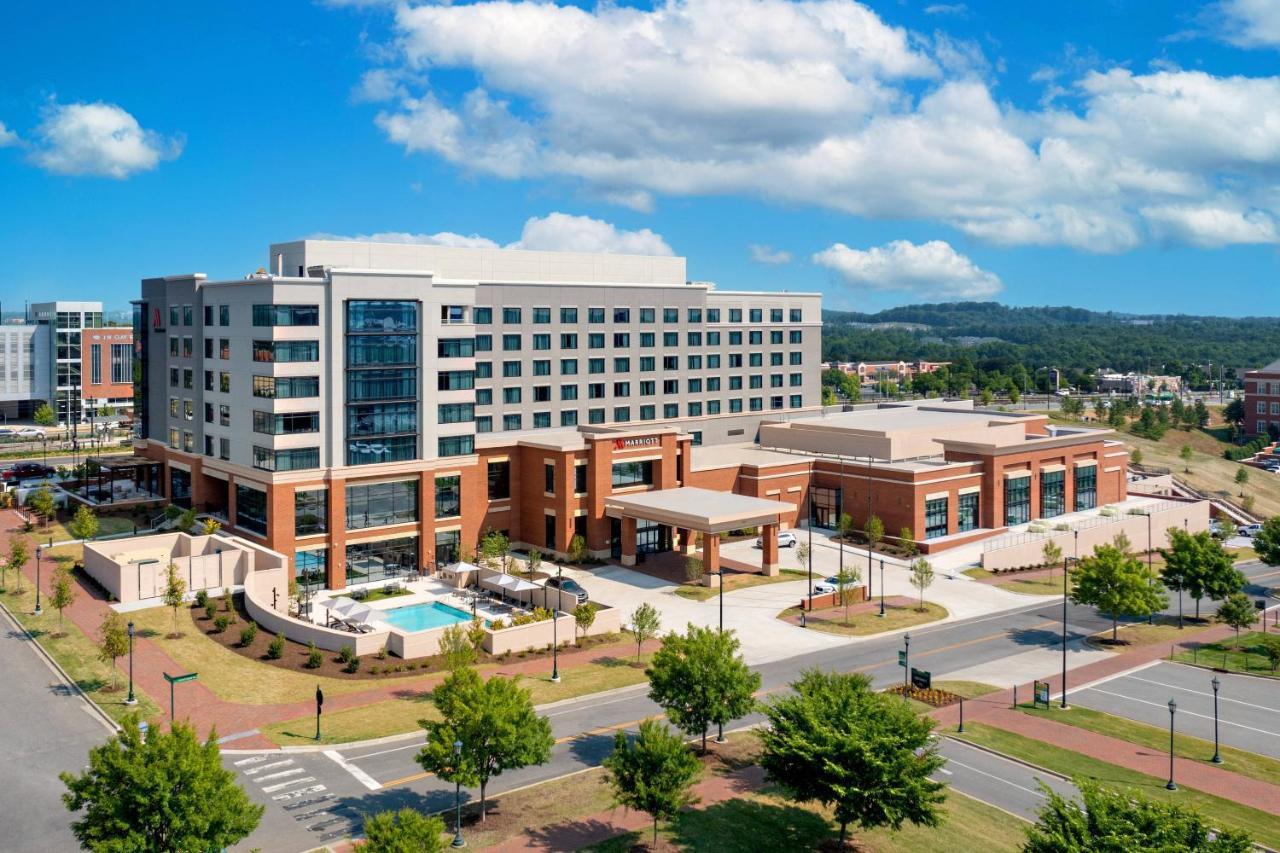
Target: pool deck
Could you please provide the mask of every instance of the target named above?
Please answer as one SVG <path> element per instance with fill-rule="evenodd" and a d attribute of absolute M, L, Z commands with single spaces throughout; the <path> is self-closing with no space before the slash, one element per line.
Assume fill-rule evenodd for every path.
<path fill-rule="evenodd" d="M 437 602 L 469 615 L 473 612 L 471 600 L 452 587 L 429 578 L 425 578 L 401 583 L 410 593 L 365 603 L 376 612 L 367 622 L 377 628 L 395 630 L 404 633 L 414 633 L 421 630 L 430 630 L 436 626 L 410 630 L 377 618 L 378 612 Z M 314 598 L 312 606 L 312 621 L 316 624 L 324 624 L 329 603 L 336 598 L 349 597 L 351 591 L 362 587 L 356 586 Z M 474 610 L 476 616 L 487 621 L 510 617 L 510 613 L 497 613 L 481 602 Z M 381 582 L 364 587 L 371 590 L 381 589 L 385 584 Z"/>

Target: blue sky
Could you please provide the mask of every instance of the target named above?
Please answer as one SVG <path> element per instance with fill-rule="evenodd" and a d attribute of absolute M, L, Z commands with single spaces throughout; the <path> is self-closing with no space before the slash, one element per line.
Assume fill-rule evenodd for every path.
<path fill-rule="evenodd" d="M 982 297 L 1019 305 L 1068 304 L 1103 310 L 1237 314 L 1267 312 L 1280 257 L 1280 4 L 1264 0 L 1195 3 L 1083 0 L 1069 4 L 690 0 L 660 5 L 285 3 L 23 5 L 0 59 L 0 298 L 6 311 L 45 297 L 98 298 L 122 309 L 145 276 L 194 271 L 232 278 L 263 265 L 267 243 L 311 235 L 397 235 L 395 239 L 630 251 L 672 251 L 689 257 L 689 276 L 733 288 L 822 290 L 830 307 L 868 310 L 926 300 Z"/>

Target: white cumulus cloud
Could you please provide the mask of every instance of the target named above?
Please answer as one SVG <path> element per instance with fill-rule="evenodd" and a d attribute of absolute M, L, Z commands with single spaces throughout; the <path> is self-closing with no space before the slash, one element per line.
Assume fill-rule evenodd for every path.
<path fill-rule="evenodd" d="M 898 239 L 884 246 L 861 250 L 837 243 L 812 256 L 813 263 L 828 269 L 850 286 L 878 291 L 891 291 L 908 293 L 917 298 L 953 300 L 981 300 L 990 298 L 1001 291 L 1002 285 L 998 276 L 981 269 L 967 257 L 958 253 L 947 242 L 936 240 L 920 244 Z"/>
<path fill-rule="evenodd" d="M 0 122 L 0 148 L 18 145 L 21 141 L 17 134 L 6 126 L 3 122 Z"/>
<path fill-rule="evenodd" d="M 509 179 L 568 179 L 583 184 L 591 196 L 647 212 L 658 196 L 746 195 L 873 218 L 933 220 L 989 242 L 1011 245 L 1063 245 L 1095 252 L 1123 252 L 1153 240 L 1176 239 L 1207 248 L 1235 243 L 1231 230 L 1201 216 L 1175 233 L 1162 213 L 1148 219 L 1146 211 L 1211 207 L 1280 217 L 1280 76 L 1222 76 L 1168 66 L 1142 74 L 1120 68 L 1102 74 L 1076 67 L 1040 82 L 1048 89 L 1040 106 L 1028 110 L 996 100 L 979 47 L 938 33 L 924 37 L 893 25 L 856 0 L 659 0 L 650 10 L 606 2 L 589 8 L 530 0 L 482 0 L 468 4 L 397 5 L 394 42 L 383 52 L 386 76 L 400 87 L 373 86 L 392 97 L 376 119 L 388 139 L 409 151 L 437 157 L 471 172 Z M 477 82 L 461 94 L 430 87 L 429 74 L 435 70 L 462 71 Z M 1253 15 L 1262 34 L 1272 0 L 1230 0 L 1230 8 Z"/>
<path fill-rule="evenodd" d="M 790 263 L 792 259 L 791 253 L 784 250 L 777 250 L 770 246 L 757 244 L 750 244 L 748 248 L 750 257 L 754 262 L 770 265 L 784 265 Z"/>
<path fill-rule="evenodd" d="M 117 105 L 96 102 L 90 103 L 51 104 L 45 108 L 42 121 L 35 131 L 35 146 L 31 154 L 32 160 L 43 169 L 57 174 L 101 176 L 122 179 L 138 172 L 154 169 L 161 161 L 177 157 L 184 146 L 180 137 L 167 137 L 142 127 L 131 114 Z"/>
<path fill-rule="evenodd" d="M 1165 241 L 1207 247 L 1241 244 L 1276 243 L 1278 235 L 1276 219 L 1262 211 L 1243 211 L 1211 206 L 1167 206 L 1143 209 L 1143 214 L 1152 225 L 1154 232 Z"/>
<path fill-rule="evenodd" d="M 619 228 L 608 222 L 590 217 L 553 212 L 544 217 L 531 217 L 525 222 L 519 239 L 505 244 L 505 248 L 545 251 L 588 252 L 671 256 L 674 252 L 662 237 L 649 229 L 628 230 Z M 397 232 L 377 232 L 350 236 L 323 233 L 311 235 L 310 239 L 433 245 L 468 248 L 500 248 L 503 244 L 478 234 L 464 235 L 451 232 L 425 233 Z"/>
<path fill-rule="evenodd" d="M 1280 47 L 1280 5 L 1274 0 L 1223 0 L 1216 9 L 1224 21 L 1224 37 L 1232 43 L 1245 48 Z"/>

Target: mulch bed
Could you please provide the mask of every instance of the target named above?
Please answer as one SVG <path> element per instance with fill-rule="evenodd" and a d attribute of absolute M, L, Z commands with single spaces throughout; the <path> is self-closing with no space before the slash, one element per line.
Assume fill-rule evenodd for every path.
<path fill-rule="evenodd" d="M 885 692 L 897 695 L 903 695 L 907 698 L 913 699 L 936 708 L 945 707 L 959 702 L 963 698 L 956 694 L 948 691 L 931 688 L 925 689 L 904 685 L 897 685 L 886 690 Z"/>
<path fill-rule="evenodd" d="M 192 620 L 208 637 L 231 651 L 256 661 L 301 673 L 360 680 L 376 680 L 381 678 L 409 674 L 431 674 L 445 671 L 443 658 L 439 656 L 407 660 L 388 654 L 381 660 L 374 655 L 361 656 L 358 672 L 348 673 L 337 652 L 322 650 L 322 665 L 315 669 L 308 668 L 309 646 L 286 637 L 284 652 L 280 660 L 267 657 L 268 647 L 276 635 L 260 628 L 249 647 L 240 646 L 240 634 L 252 621 L 244 609 L 242 594 L 233 596 L 235 619 L 224 632 L 218 633 L 212 620 L 206 618 L 203 608 L 191 606 Z M 549 651 L 493 656 L 480 651 L 476 664 L 510 662 L 552 658 Z M 578 647 L 568 646 L 563 652 L 618 644 L 619 638 L 613 635 L 580 638 Z M 228 615 L 221 598 L 212 598 L 218 608 L 214 617 Z"/>

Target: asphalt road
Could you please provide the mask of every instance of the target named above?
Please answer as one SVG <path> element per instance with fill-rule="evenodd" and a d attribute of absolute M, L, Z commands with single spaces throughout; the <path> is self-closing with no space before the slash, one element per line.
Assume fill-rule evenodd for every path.
<path fill-rule="evenodd" d="M 4 793 L 0 798 L 0 827 L 4 827 L 1 847 L 8 853 L 46 853 L 53 850 L 74 850 L 78 846 L 69 826 L 71 818 L 60 798 L 66 789 L 57 776 L 61 771 L 74 772 L 85 768 L 90 748 L 102 742 L 111 731 L 74 687 L 63 680 L 32 645 L 23 632 L 4 614 L 0 614 L 0 672 L 4 673 L 5 688 L 0 691 L 0 766 L 6 767 Z"/>
<path fill-rule="evenodd" d="M 1211 681 L 1216 675 L 1221 685 L 1218 696 L 1219 733 L 1221 744 L 1280 759 L 1280 692 L 1274 682 L 1254 677 L 1212 672 L 1208 670 L 1174 663 L 1159 662 L 1151 666 L 1074 691 L 1070 698 L 1074 704 L 1166 729 L 1169 724 L 1168 701 L 1176 701 L 1175 731 L 1211 742 L 1214 736 L 1214 705 Z"/>

